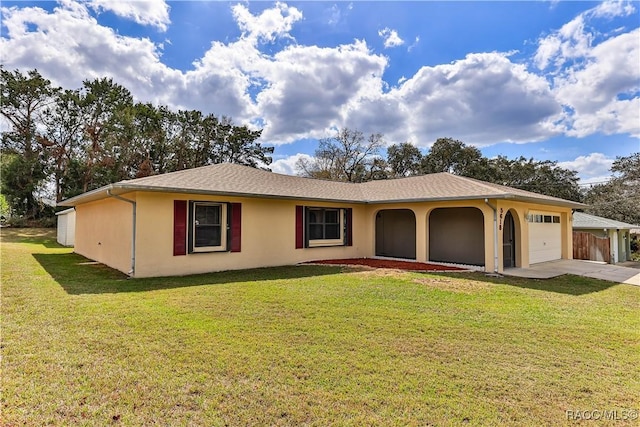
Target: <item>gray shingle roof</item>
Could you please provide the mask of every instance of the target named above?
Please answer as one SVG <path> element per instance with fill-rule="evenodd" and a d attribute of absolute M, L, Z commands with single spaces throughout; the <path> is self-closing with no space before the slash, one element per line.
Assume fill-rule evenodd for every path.
<path fill-rule="evenodd" d="M 588 214 L 581 212 L 574 212 L 573 217 L 573 229 L 633 229 L 640 228 L 640 225 L 635 225 Z"/>
<path fill-rule="evenodd" d="M 132 191 L 154 191 L 228 195 L 349 202 L 354 203 L 382 203 L 416 201 L 496 198 L 506 198 L 575 207 L 585 206 L 578 203 L 504 186 L 484 182 L 447 173 L 442 173 L 388 180 L 373 181 L 359 184 L 321 180 L 280 174 L 234 164 L 218 164 L 136 179 L 121 181 L 61 202 L 61 206 L 71 206 L 107 197 L 109 192 L 113 194 L 121 194 Z"/>

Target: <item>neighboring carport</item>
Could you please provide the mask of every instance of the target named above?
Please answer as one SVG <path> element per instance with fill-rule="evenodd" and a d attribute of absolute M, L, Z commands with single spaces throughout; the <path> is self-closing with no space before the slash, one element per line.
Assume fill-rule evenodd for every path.
<path fill-rule="evenodd" d="M 587 260 L 603 261 L 615 264 L 619 262 L 623 262 L 631 259 L 631 230 L 639 226 L 623 222 L 579 212 L 573 213 L 573 258 Z"/>
<path fill-rule="evenodd" d="M 480 209 L 472 207 L 455 207 L 450 208 L 436 208 L 429 213 L 429 261 L 479 266 L 485 266 L 485 247 L 484 216 Z"/>

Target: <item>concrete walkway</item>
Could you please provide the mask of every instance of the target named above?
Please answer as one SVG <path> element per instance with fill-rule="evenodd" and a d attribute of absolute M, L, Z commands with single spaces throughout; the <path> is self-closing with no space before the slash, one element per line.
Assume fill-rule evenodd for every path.
<path fill-rule="evenodd" d="M 640 270 L 636 268 L 590 261 L 574 260 L 557 260 L 532 265 L 528 268 L 510 268 L 504 270 L 504 275 L 509 276 L 544 279 L 556 277 L 565 274 L 571 274 L 620 283 L 635 285 L 640 287 Z"/>

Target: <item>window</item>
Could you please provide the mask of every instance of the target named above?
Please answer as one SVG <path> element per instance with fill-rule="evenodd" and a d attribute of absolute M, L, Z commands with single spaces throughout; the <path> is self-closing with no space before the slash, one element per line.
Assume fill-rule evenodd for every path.
<path fill-rule="evenodd" d="M 340 239 L 341 232 L 340 210 L 336 209 L 326 209 L 310 208 L 308 211 L 308 220 L 309 240 L 329 240 Z"/>
<path fill-rule="evenodd" d="M 330 246 L 351 246 L 351 219 L 352 209 L 310 207 L 296 206 L 296 248 Z"/>
<path fill-rule="evenodd" d="M 554 223 L 559 224 L 560 222 L 560 216 L 545 215 L 535 214 L 528 214 L 527 218 L 528 222 L 533 223 Z"/>
<path fill-rule="evenodd" d="M 241 252 L 242 232 L 242 203 L 229 203 L 181 200 L 174 200 L 173 249 L 173 256 L 181 256 L 193 253 L 227 251 L 232 252 Z"/>
<path fill-rule="evenodd" d="M 192 202 L 191 217 L 191 244 L 190 246 L 191 252 L 202 252 L 221 251 L 226 250 L 227 235 L 226 204 L 219 203 L 199 202 Z"/>

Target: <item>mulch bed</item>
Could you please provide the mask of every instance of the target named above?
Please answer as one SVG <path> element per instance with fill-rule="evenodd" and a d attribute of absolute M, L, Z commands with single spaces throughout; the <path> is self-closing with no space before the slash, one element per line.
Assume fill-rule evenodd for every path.
<path fill-rule="evenodd" d="M 464 269 L 448 266 L 426 263 L 404 261 L 388 260 L 368 258 L 358 258 L 354 259 L 336 259 L 307 262 L 306 264 L 319 264 L 342 265 L 355 265 L 366 266 L 376 268 L 383 268 L 416 271 L 465 271 Z"/>

